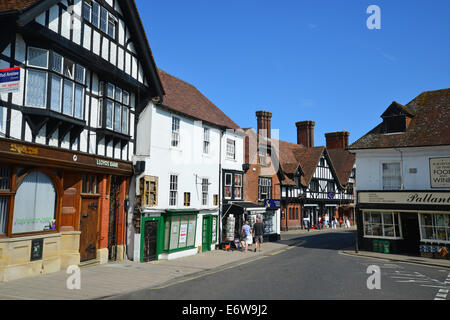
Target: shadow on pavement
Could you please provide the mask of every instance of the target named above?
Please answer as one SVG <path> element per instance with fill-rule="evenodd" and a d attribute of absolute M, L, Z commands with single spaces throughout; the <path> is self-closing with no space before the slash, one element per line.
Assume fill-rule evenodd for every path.
<path fill-rule="evenodd" d="M 279 240 L 278 243 L 287 244 L 285 245 L 307 248 L 313 249 L 336 250 L 340 250 L 347 249 L 355 247 L 355 237 L 356 231 L 352 229 L 351 231 L 333 232 L 329 232 L 306 234 L 302 234 L 297 237 L 286 240 Z"/>

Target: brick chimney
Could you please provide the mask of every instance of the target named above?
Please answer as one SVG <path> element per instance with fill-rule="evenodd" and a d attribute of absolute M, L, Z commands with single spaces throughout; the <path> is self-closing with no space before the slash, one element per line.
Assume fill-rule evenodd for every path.
<path fill-rule="evenodd" d="M 298 122 L 296 123 L 297 131 L 297 142 L 299 145 L 303 145 L 307 148 L 311 148 L 314 147 L 314 132 L 315 122 L 313 121 L 301 121 L 303 122 Z"/>
<path fill-rule="evenodd" d="M 259 138 L 260 134 L 266 135 L 269 140 L 271 137 L 271 121 L 272 113 L 267 111 L 258 111 L 256 112 L 257 120 L 257 129 L 258 136 Z M 264 130 L 265 130 L 265 133 L 259 131 Z"/>
<path fill-rule="evenodd" d="M 327 133 L 325 134 L 326 140 L 326 145 L 327 149 L 347 149 L 349 145 L 349 137 L 350 133 L 346 131 L 341 131 L 343 132 L 337 132 Z"/>

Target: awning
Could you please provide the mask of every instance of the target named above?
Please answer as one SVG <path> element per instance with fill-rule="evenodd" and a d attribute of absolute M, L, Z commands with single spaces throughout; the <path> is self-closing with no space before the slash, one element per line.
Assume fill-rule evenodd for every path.
<path fill-rule="evenodd" d="M 227 215 L 228 214 L 238 215 L 243 214 L 247 211 L 253 213 L 266 212 L 266 207 L 263 205 L 256 204 L 251 202 L 240 201 L 238 202 L 231 202 L 225 205 L 224 204 L 223 216 Z"/>

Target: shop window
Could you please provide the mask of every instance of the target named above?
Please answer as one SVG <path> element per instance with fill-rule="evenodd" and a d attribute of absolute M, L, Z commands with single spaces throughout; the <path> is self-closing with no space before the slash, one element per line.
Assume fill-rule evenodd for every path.
<path fill-rule="evenodd" d="M 401 238 L 402 236 L 400 226 L 399 217 L 399 213 L 387 212 L 363 212 L 364 220 L 363 219 L 364 231 L 364 237 L 383 238 L 387 238 L 391 239 L 396 238 Z"/>
<path fill-rule="evenodd" d="M 446 243 L 450 243 L 450 214 L 426 214 L 420 213 L 420 229 L 422 242 L 423 241 L 442 242 Z"/>
<path fill-rule="evenodd" d="M 16 193 L 12 226 L 12 231 L 14 234 L 34 232 L 40 232 L 54 229 L 56 214 L 56 190 L 50 178 L 46 175 L 40 172 L 32 172 L 26 176 L 18 189 Z"/>
<path fill-rule="evenodd" d="M 383 190 L 400 190 L 401 188 L 401 172 L 400 163 L 383 163 L 382 166 L 382 176 Z"/>
<path fill-rule="evenodd" d="M 165 221 L 165 235 L 164 250 L 167 252 L 173 251 L 175 250 L 191 248 L 195 246 L 195 239 L 196 231 L 197 215 L 175 215 L 173 216 L 166 216 Z"/>
<path fill-rule="evenodd" d="M 148 207 L 157 206 L 157 198 L 158 182 L 158 178 L 156 177 L 149 176 L 145 176 L 140 179 L 140 188 L 141 206 L 144 207 Z"/>
<path fill-rule="evenodd" d="M 85 194 L 97 194 L 99 193 L 98 184 L 98 180 L 97 176 L 93 175 L 83 175 L 82 180 L 82 193 Z"/>
<path fill-rule="evenodd" d="M 295 208 L 295 219 L 298 220 L 299 218 L 299 212 L 298 208 Z"/>
<path fill-rule="evenodd" d="M 191 203 L 190 196 L 191 196 L 190 192 L 185 192 L 184 195 L 184 205 L 185 207 L 189 207 Z"/>

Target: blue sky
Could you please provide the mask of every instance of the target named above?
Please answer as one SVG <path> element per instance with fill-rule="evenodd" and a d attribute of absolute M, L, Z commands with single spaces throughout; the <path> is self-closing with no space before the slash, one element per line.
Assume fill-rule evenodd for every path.
<path fill-rule="evenodd" d="M 394 0 L 384 1 L 342 0 L 308 0 L 239 0 L 218 1 L 204 0 L 166 0 L 162 1 L 136 0 L 157 65 L 166 71 L 194 85 L 242 128 L 256 127 L 255 111 L 264 110 L 273 112 L 272 128 L 279 128 L 281 140 L 296 142 L 296 121 L 315 120 L 315 145 L 325 145 L 324 133 L 345 130 L 350 131 L 350 142 L 354 142 L 380 122 L 380 116 L 393 100 L 405 104 L 424 91 L 450 88 L 450 0 Z M 372 4 L 381 7 L 381 30 L 370 30 L 366 27 L 367 9 Z"/>

